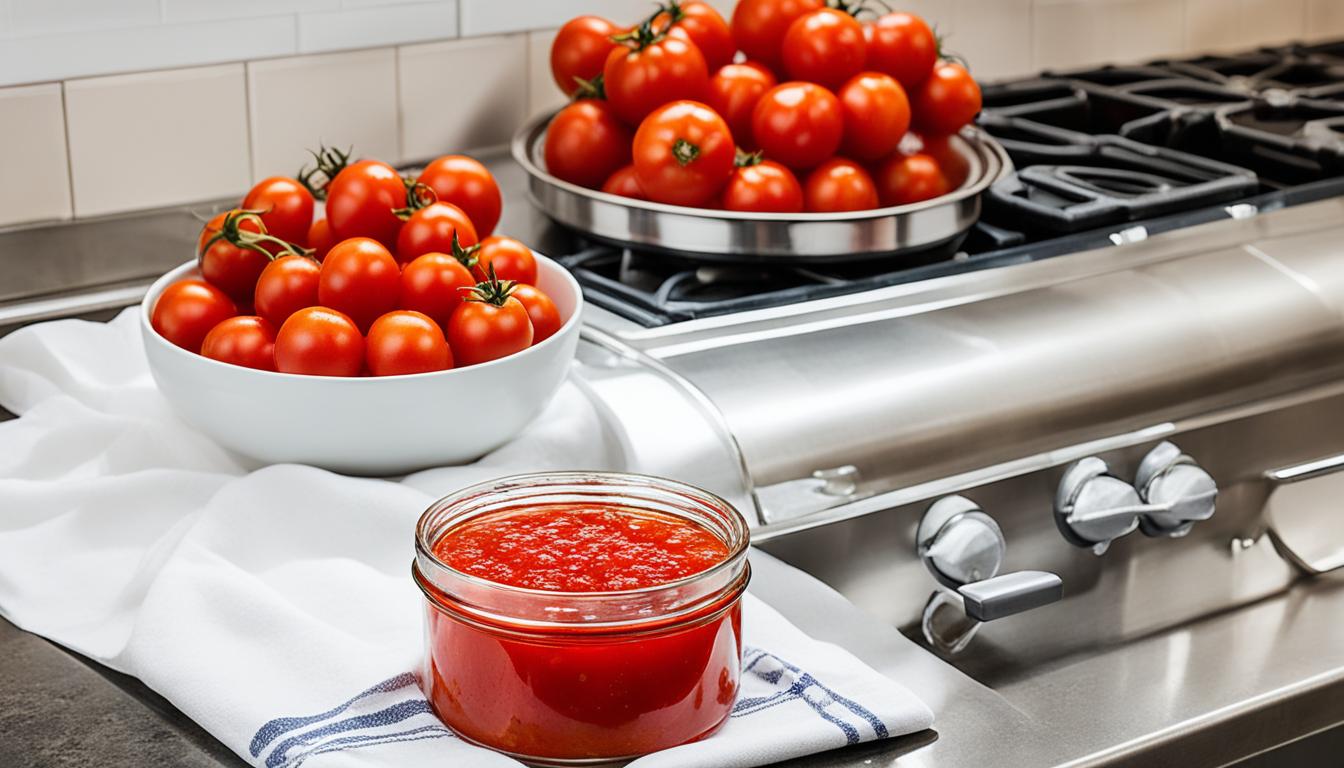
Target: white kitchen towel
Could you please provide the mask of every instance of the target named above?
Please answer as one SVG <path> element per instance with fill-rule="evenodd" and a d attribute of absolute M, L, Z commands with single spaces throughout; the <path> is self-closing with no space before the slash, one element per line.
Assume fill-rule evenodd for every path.
<path fill-rule="evenodd" d="M 567 383 L 541 418 L 519 439 L 471 465 L 422 471 L 399 481 L 351 478 L 296 464 L 260 467 L 221 448 L 176 418 L 148 376 L 133 309 L 107 324 L 64 321 L 28 327 L 0 340 L 0 403 L 22 417 L 0 424 L 0 613 L 18 625 L 143 680 L 252 764 L 276 768 L 404 765 L 517 766 L 518 762 L 458 740 L 432 715 L 412 676 L 421 650 L 421 595 L 409 578 L 413 524 L 432 499 L 474 482 L 517 472 L 565 468 L 628 468 L 578 387 Z M 755 766 L 849 744 L 926 729 L 933 716 L 918 698 L 836 646 L 812 640 L 750 594 L 744 605 L 744 672 L 741 696 L 727 725 L 711 738 L 634 761 L 636 766 Z"/>

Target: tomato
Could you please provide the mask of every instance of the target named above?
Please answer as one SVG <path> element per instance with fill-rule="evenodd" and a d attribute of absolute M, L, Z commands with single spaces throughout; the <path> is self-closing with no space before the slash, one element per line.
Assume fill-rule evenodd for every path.
<path fill-rule="evenodd" d="M 893 152 L 908 129 L 910 122 L 910 107 L 904 89 L 896 80 L 887 75 L 873 72 L 864 72 L 850 79 L 836 94 L 840 102 L 844 125 L 843 151 L 849 156 L 866 161 L 876 160 Z"/>
<path fill-rule="evenodd" d="M 564 181 L 590 188 L 597 188 L 615 171 L 630 162 L 633 137 L 631 130 L 618 119 L 607 102 L 594 99 L 580 99 L 561 110 L 552 120 L 547 129 L 544 147 L 544 159 L 548 172 Z"/>
<path fill-rule="evenodd" d="M 617 116 L 629 125 L 638 125 L 648 114 L 667 102 L 686 99 L 699 100 L 707 94 L 709 79 L 708 68 L 704 57 L 695 45 L 681 38 L 645 33 L 648 27 L 641 27 L 631 45 L 620 45 L 610 53 L 604 67 L 604 85 L 608 102 Z"/>
<path fill-rule="evenodd" d="M 205 357 L 231 364 L 261 370 L 276 371 L 274 348 L 276 333 L 273 325 L 265 319 L 255 316 L 237 316 L 225 320 L 216 325 L 204 338 L 200 353 Z"/>
<path fill-rule="evenodd" d="M 306 246 L 309 229 L 313 221 L 314 199 L 308 189 L 294 178 L 276 176 L 265 179 L 250 189 L 242 203 L 242 208 L 259 211 L 264 227 L 269 234 L 291 243 Z"/>
<path fill-rule="evenodd" d="M 236 210 L 217 214 L 203 228 L 198 239 L 198 264 L 203 277 L 210 283 L 225 292 L 235 303 L 246 304 L 250 301 L 257 279 L 272 257 L 259 244 L 252 247 L 241 247 L 236 244 L 241 239 L 219 237 L 221 230 L 228 228 L 231 215 L 238 218 L 232 219 L 232 226 L 243 233 L 261 234 L 262 228 L 254 218 Z"/>
<path fill-rule="evenodd" d="M 534 332 L 528 312 L 521 302 L 511 295 L 513 289 L 509 284 L 496 281 L 479 284 L 454 312 L 446 329 L 449 345 L 459 366 L 473 365 L 504 357 L 523 350 L 531 345 Z"/>
<path fill-rule="evenodd" d="M 533 285 L 525 284 L 517 284 L 511 295 L 524 306 L 533 328 L 532 345 L 538 344 L 556 333 L 563 324 L 557 307 L 549 297 Z"/>
<path fill-rule="evenodd" d="M 353 238 L 342 241 L 332 248 L 322 265 L 318 289 L 319 304 L 342 312 L 351 319 L 361 332 L 366 331 L 376 318 L 398 307 L 401 289 L 401 277 L 399 267 L 389 251 L 378 242 L 369 238 Z"/>
<path fill-rule="evenodd" d="M 834 158 L 819 166 L 809 175 L 804 187 L 805 207 L 810 212 L 842 212 L 872 209 L 878 207 L 879 198 L 874 181 L 865 169 L 853 161 L 843 158 Z"/>
<path fill-rule="evenodd" d="M 937 163 L 948 183 L 950 188 L 955 189 L 960 187 L 966 180 L 969 175 L 970 167 L 969 160 L 952 146 L 952 137 L 947 135 L 933 135 L 927 136 L 919 135 L 919 139 L 922 147 L 922 152 L 932 157 Z"/>
<path fill-rule="evenodd" d="M 803 190 L 793 173 L 781 164 L 752 155 L 744 162 L 740 162 L 725 186 L 721 196 L 721 204 L 724 209 L 736 211 L 761 212 L 796 213 L 803 210 Z"/>
<path fill-rule="evenodd" d="M 427 165 L 416 180 L 434 190 L 438 200 L 458 207 L 467 215 L 478 237 L 485 237 L 492 233 L 500 218 L 502 202 L 499 186 L 490 171 L 477 160 L 463 155 L 451 155 L 438 158 Z"/>
<path fill-rule="evenodd" d="M 339 311 L 327 307 L 317 306 L 299 310 L 287 319 L 276 334 L 275 347 L 276 370 L 285 373 L 330 376 L 358 376 L 363 369 L 365 342 L 359 330 L 351 319 Z"/>
<path fill-rule="evenodd" d="M 904 205 L 937 197 L 950 191 L 950 185 L 935 160 L 927 154 L 920 153 L 911 155 L 896 154 L 882 163 L 874 174 L 881 205 L 886 206 Z"/>
<path fill-rule="evenodd" d="M 914 94 L 913 104 L 915 124 L 926 134 L 934 135 L 954 133 L 972 121 L 981 108 L 981 92 L 976 82 L 962 65 L 951 62 L 942 62 L 935 67 L 931 75 Z"/>
<path fill-rule="evenodd" d="M 394 211 L 407 207 L 407 193 L 405 184 L 394 168 L 385 163 L 371 160 L 362 160 L 349 165 L 339 172 L 327 187 L 326 215 L 332 232 L 338 241 L 356 237 L 371 237 L 389 248 L 394 245 L 402 223 Z"/>
<path fill-rule="evenodd" d="M 669 35 L 681 37 L 693 43 L 703 56 L 708 69 L 712 71 L 732 62 L 737 49 L 730 28 L 718 11 L 708 4 L 697 0 L 681 3 L 676 0 L 669 0 L 664 11 L 655 18 L 654 28 L 666 30 Z"/>
<path fill-rule="evenodd" d="M 939 46 L 935 34 L 926 22 L 917 15 L 900 12 L 886 13 L 873 22 L 863 26 L 866 43 L 866 65 L 868 69 L 884 73 L 896 79 L 908 91 L 912 92 L 930 75 L 937 60 Z"/>
<path fill-rule="evenodd" d="M 151 313 L 151 325 L 156 332 L 173 344 L 193 352 L 199 352 L 204 338 L 214 326 L 237 314 L 235 304 L 223 291 L 204 281 L 192 279 L 177 281 L 165 288 L 156 301 Z"/>
<path fill-rule="evenodd" d="M 731 132 L 722 118 L 706 105 L 693 101 L 675 101 L 661 107 L 648 115 L 637 130 L 634 142 L 634 164 L 640 187 L 651 201 L 694 207 L 707 204 L 723 186 L 733 169 L 735 149 Z"/>
<path fill-rule="evenodd" d="M 452 255 L 441 253 L 427 253 L 408 263 L 401 273 L 401 307 L 427 315 L 445 329 L 453 312 L 464 300 L 467 290 L 475 286 L 477 281 L 468 266 L 463 264 L 461 259 Z M 470 262 L 472 257 L 464 256 Z"/>
<path fill-rule="evenodd" d="M 863 27 L 850 13 L 832 8 L 822 8 L 805 14 L 794 20 L 788 28 L 782 42 L 781 55 L 784 69 L 792 79 L 814 82 L 829 88 L 836 88 L 863 69 L 866 55 Z"/>
<path fill-rule="evenodd" d="M 629 164 L 614 172 L 601 187 L 601 192 L 642 200 L 647 199 L 639 185 L 637 175 L 633 164 Z"/>
<path fill-rule="evenodd" d="M 321 269 L 312 259 L 287 254 L 269 263 L 257 281 L 253 305 L 257 314 L 268 321 L 277 328 L 296 310 L 319 304 L 318 291 Z"/>
<path fill-rule="evenodd" d="M 314 220 L 309 229 L 306 242 L 309 248 L 313 250 L 312 256 L 320 262 L 324 259 L 328 251 L 337 241 L 326 218 Z"/>
<path fill-rule="evenodd" d="M 369 373 L 374 376 L 402 375 L 445 370 L 453 367 L 453 358 L 442 330 L 431 318 L 419 312 L 401 310 L 387 313 L 377 319 L 368 332 L 365 348 L 366 363 Z"/>
<path fill-rule="evenodd" d="M 397 238 L 396 256 L 398 263 L 404 264 L 426 253 L 452 253 L 455 240 L 461 247 L 470 247 L 478 242 L 478 234 L 467 214 L 457 206 L 446 202 L 435 202 L 412 213 L 403 226 Z"/>
<path fill-rule="evenodd" d="M 614 35 L 620 34 L 623 30 L 607 19 L 591 15 L 574 17 L 559 29 L 550 49 L 550 64 L 553 77 L 558 87 L 567 95 L 572 95 L 581 85 L 580 81 L 591 81 L 601 74 L 608 54 L 617 45 L 610 39 Z"/>
<path fill-rule="evenodd" d="M 814 83 L 788 82 L 771 89 L 761 98 L 753 112 L 752 129 L 756 143 L 766 156 L 795 169 L 811 168 L 832 156 L 840 145 L 843 133 L 841 105 L 833 93 Z"/>
<path fill-rule="evenodd" d="M 741 64 L 729 64 L 717 70 L 711 78 L 706 103 L 723 117 L 739 147 L 749 148 L 754 146 L 751 125 L 753 111 L 762 96 L 777 84 L 775 76 L 762 66 L 745 63 Z"/>
<path fill-rule="evenodd" d="M 480 280 L 488 280 L 492 266 L 495 277 L 502 281 L 513 281 L 533 285 L 537 282 L 538 269 L 534 254 L 528 246 L 513 238 L 496 235 L 483 240 L 477 255 L 478 260 L 473 269 L 473 274 Z"/>
<path fill-rule="evenodd" d="M 760 60 L 772 68 L 778 68 L 781 63 L 781 50 L 782 42 L 791 23 L 801 16 L 826 6 L 823 0 L 741 0 L 736 6 L 732 15 L 731 30 L 738 47 L 751 59 Z"/>

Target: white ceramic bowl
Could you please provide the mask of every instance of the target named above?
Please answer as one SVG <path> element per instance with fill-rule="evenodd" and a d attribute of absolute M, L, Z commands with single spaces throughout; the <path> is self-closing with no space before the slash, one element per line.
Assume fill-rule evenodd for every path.
<path fill-rule="evenodd" d="M 160 390 L 181 417 L 228 448 L 267 463 L 304 463 L 350 474 L 369 475 L 400 474 L 427 467 L 463 463 L 479 457 L 507 442 L 538 416 L 564 379 L 576 350 L 583 299 L 579 286 L 566 269 L 538 254 L 538 287 L 553 299 L 565 323 L 553 337 L 519 353 L 487 363 L 439 372 L 385 377 L 329 377 L 275 373 L 222 363 L 181 349 L 160 336 L 150 325 L 151 310 L 163 289 L 179 279 L 200 276 L 194 260 L 169 272 L 154 283 L 141 304 L 141 327 L 150 370 Z"/>

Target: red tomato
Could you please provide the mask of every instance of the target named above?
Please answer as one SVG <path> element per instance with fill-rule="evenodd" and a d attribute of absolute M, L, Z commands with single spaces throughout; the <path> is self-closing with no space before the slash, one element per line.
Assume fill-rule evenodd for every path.
<path fill-rule="evenodd" d="M 327 187 L 326 216 L 332 231 L 338 241 L 356 237 L 371 237 L 389 248 L 395 244 L 402 222 L 394 211 L 407 207 L 407 193 L 405 184 L 394 168 L 385 163 L 371 160 L 361 160 L 346 167 L 337 174 Z"/>
<path fill-rule="evenodd" d="M 519 300 L 511 296 L 512 288 L 506 282 L 480 283 L 454 312 L 446 330 L 450 347 L 459 366 L 473 365 L 504 357 L 523 350 L 531 345 L 534 331 L 527 310 Z"/>
<path fill-rule="evenodd" d="M 477 253 L 477 262 L 473 269 L 473 274 L 480 280 L 488 280 L 492 266 L 495 277 L 502 281 L 512 281 L 532 285 L 537 282 L 538 269 L 534 254 L 528 246 L 513 238 L 496 235 L 483 240 Z"/>
<path fill-rule="evenodd" d="M 853 161 L 842 158 L 834 158 L 818 166 L 809 176 L 804 186 L 805 207 L 810 212 L 842 212 L 872 209 L 878 207 L 879 198 L 874 181 L 867 171 Z"/>
<path fill-rule="evenodd" d="M 287 254 L 275 260 L 266 266 L 257 282 L 253 305 L 257 314 L 268 321 L 277 328 L 297 310 L 319 304 L 318 291 L 321 269 L 312 259 Z"/>
<path fill-rule="evenodd" d="M 766 157 L 776 160 L 794 169 L 808 169 L 833 156 L 840 145 L 843 133 L 841 106 L 834 94 L 819 85 L 801 82 L 788 82 L 773 88 L 762 97 L 753 112 L 752 128 L 755 141 Z"/>
<path fill-rule="evenodd" d="M 796 213 L 803 210 L 803 191 L 794 174 L 783 165 L 769 160 L 762 160 L 753 156 L 750 162 L 736 167 L 721 195 L 721 204 L 724 209 L 736 211 L 759 212 Z"/>
<path fill-rule="evenodd" d="M 665 6 L 666 10 L 655 18 L 654 29 L 666 30 L 669 35 L 682 37 L 693 43 L 703 56 L 710 72 L 733 61 L 737 48 L 728 24 L 712 6 L 698 0 L 682 3 L 677 0 L 670 0 Z"/>
<path fill-rule="evenodd" d="M 952 190 L 958 188 L 966 181 L 970 171 L 969 160 L 952 146 L 952 137 L 947 135 L 938 135 L 924 136 L 919 136 L 922 147 L 922 152 L 932 157 L 937 163 Z"/>
<path fill-rule="evenodd" d="M 524 306 L 533 327 L 532 345 L 538 344 L 556 333 L 563 324 L 557 307 L 549 297 L 533 285 L 517 284 L 511 295 Z"/>
<path fill-rule="evenodd" d="M 242 247 L 224 238 L 214 239 L 226 225 L 226 219 L 241 213 L 235 210 L 216 215 L 205 225 L 198 239 L 198 265 L 205 280 L 222 290 L 236 303 L 245 304 L 250 301 L 257 279 L 272 257 L 258 245 L 254 247 Z M 260 234 L 262 229 L 254 219 L 245 216 L 236 221 L 236 227 L 243 232 Z"/>
<path fill-rule="evenodd" d="M 314 220 L 308 231 L 307 244 L 313 251 L 312 256 L 320 262 L 324 259 L 328 251 L 337 241 L 326 218 Z"/>
<path fill-rule="evenodd" d="M 931 156 L 922 153 L 910 155 L 895 154 L 879 166 L 874 174 L 881 205 L 886 206 L 904 205 L 930 199 L 947 193 L 951 188 L 937 163 Z"/>
<path fill-rule="evenodd" d="M 273 325 L 265 319 L 255 316 L 239 316 L 227 319 L 216 325 L 206 336 L 202 344 L 201 353 L 204 357 L 231 364 L 261 370 L 276 371 L 274 348 L 276 333 Z"/>
<path fill-rule="evenodd" d="M 923 19 L 913 14 L 896 12 L 885 14 L 872 23 L 864 25 L 864 33 L 867 44 L 866 67 L 871 70 L 882 72 L 896 79 L 908 91 L 912 91 L 924 81 L 932 71 L 938 57 L 938 42 L 933 31 Z"/>
<path fill-rule="evenodd" d="M 443 332 L 431 318 L 419 312 L 401 310 L 387 313 L 376 320 L 369 330 L 366 341 L 366 362 L 369 373 L 374 376 L 402 375 L 445 370 L 453 367 L 453 359 Z"/>
<path fill-rule="evenodd" d="M 318 289 L 319 304 L 343 313 L 351 319 L 361 332 L 365 332 L 376 318 L 396 308 L 400 298 L 401 280 L 399 267 L 389 251 L 376 241 L 368 238 L 353 238 L 342 241 L 332 248 L 322 265 Z"/>
<path fill-rule="evenodd" d="M 559 179 L 585 187 L 597 188 L 615 171 L 630 162 L 633 133 L 616 116 L 607 102 L 593 99 L 580 99 L 561 110 L 552 120 L 547 129 L 544 148 L 544 157 L 547 170 Z"/>
<path fill-rule="evenodd" d="M 151 325 L 156 332 L 173 344 L 193 352 L 199 352 L 205 337 L 214 326 L 236 314 L 236 307 L 226 294 L 214 286 L 201 280 L 189 279 L 176 282 L 165 288 L 156 301 L 151 313 Z"/>
<path fill-rule="evenodd" d="M 760 60 L 772 68 L 777 68 L 781 63 L 781 48 L 783 39 L 791 23 L 801 16 L 825 6 L 823 0 L 741 0 L 735 7 L 731 22 L 731 30 L 738 47 L 751 59 Z"/>
<path fill-rule="evenodd" d="M 850 13 L 832 8 L 822 8 L 808 13 L 794 20 L 787 30 L 782 43 L 781 53 L 784 69 L 792 79 L 814 82 L 829 88 L 836 88 L 863 69 L 866 55 L 863 27 Z"/>
<path fill-rule="evenodd" d="M 610 38 L 624 31 L 607 19 L 590 15 L 574 17 L 559 29 L 550 49 L 550 65 L 555 82 L 566 95 L 571 95 L 580 87 L 580 80 L 587 82 L 602 74 L 606 59 L 615 44 Z"/>
<path fill-rule="evenodd" d="M 641 38 L 631 42 L 634 47 L 622 45 L 610 52 L 604 68 L 604 84 L 608 102 L 615 114 L 628 124 L 637 125 L 650 113 L 667 102 L 686 99 L 701 100 L 707 94 L 709 77 L 705 59 L 695 45 L 679 37 L 645 36 L 641 29 Z"/>
<path fill-rule="evenodd" d="M 363 368 L 365 340 L 351 319 L 339 311 L 327 307 L 317 306 L 298 310 L 286 320 L 276 335 L 275 348 L 276 370 L 285 373 L 330 376 L 358 376 Z"/>
<path fill-rule="evenodd" d="M 910 109 L 906 94 L 900 84 L 888 75 L 866 71 L 850 79 L 837 94 L 841 107 L 844 125 L 843 151 L 849 156 L 866 161 L 872 161 L 892 153 L 908 129 L 910 121 Z"/>
<path fill-rule="evenodd" d="M 634 140 L 634 164 L 640 187 L 651 201 L 695 207 L 707 204 L 723 186 L 733 169 L 735 149 L 731 133 L 723 119 L 708 106 L 694 101 L 675 101 L 658 108 L 641 123 Z"/>
<path fill-rule="evenodd" d="M 764 67 L 749 63 L 739 64 L 729 64 L 718 69 L 711 78 L 706 103 L 723 117 L 739 147 L 754 147 L 751 124 L 753 111 L 762 96 L 777 84 L 775 77 Z"/>
<path fill-rule="evenodd" d="M 241 208 L 260 211 L 260 216 L 267 232 L 272 235 L 288 242 L 306 246 L 309 229 L 313 221 L 314 199 L 308 189 L 294 178 L 276 176 L 265 179 L 253 187 L 244 198 Z"/>
<path fill-rule="evenodd" d="M 936 66 L 929 77 L 915 93 L 913 106 L 915 123 L 925 134 L 936 135 L 954 133 L 972 121 L 981 108 L 981 92 L 976 82 L 962 65 L 950 62 L 942 62 Z"/>
<path fill-rule="evenodd" d="M 601 192 L 642 200 L 647 199 L 639 185 L 637 175 L 633 164 L 629 164 L 614 172 L 601 187 Z"/>
<path fill-rule="evenodd" d="M 487 168 L 475 159 L 462 155 L 450 155 L 438 158 L 427 165 L 418 178 L 418 183 L 424 184 L 434 191 L 439 201 L 455 205 L 467 215 L 478 237 L 490 236 L 499 220 L 502 206 L 501 194 L 496 180 Z"/>
<path fill-rule="evenodd" d="M 397 238 L 396 256 L 398 263 L 404 264 L 426 253 L 452 253 L 455 240 L 462 247 L 470 247 L 478 242 L 478 234 L 467 214 L 457 206 L 446 202 L 435 202 L 414 212 L 405 223 Z"/>
<path fill-rule="evenodd" d="M 453 312 L 463 302 L 467 290 L 475 286 L 477 281 L 468 267 L 452 255 L 440 253 L 427 253 L 415 259 L 405 266 L 401 275 L 401 307 L 427 315 L 445 329 Z"/>

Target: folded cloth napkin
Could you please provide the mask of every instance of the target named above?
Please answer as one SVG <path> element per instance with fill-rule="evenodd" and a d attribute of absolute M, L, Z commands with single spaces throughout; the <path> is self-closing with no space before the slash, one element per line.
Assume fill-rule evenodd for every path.
<path fill-rule="evenodd" d="M 460 741 L 433 716 L 412 675 L 421 652 L 421 595 L 409 578 L 413 528 L 420 513 L 434 498 L 474 482 L 516 472 L 566 468 L 626 468 L 618 449 L 609 444 L 596 410 L 570 382 L 524 436 L 472 465 L 423 471 L 397 481 L 351 478 L 296 464 L 260 467 L 221 448 L 176 418 L 148 376 L 133 309 L 107 324 L 63 321 L 28 327 L 0 340 L 0 404 L 22 417 L 0 424 L 0 613 L 18 625 L 146 682 L 246 760 L 258 766 L 518 765 L 517 761 Z M 744 604 L 744 672 L 740 698 L 727 725 L 707 740 L 635 760 L 635 766 L 752 766 L 930 727 L 933 715 L 915 696 L 836 646 L 814 641 L 750 594 Z"/>

